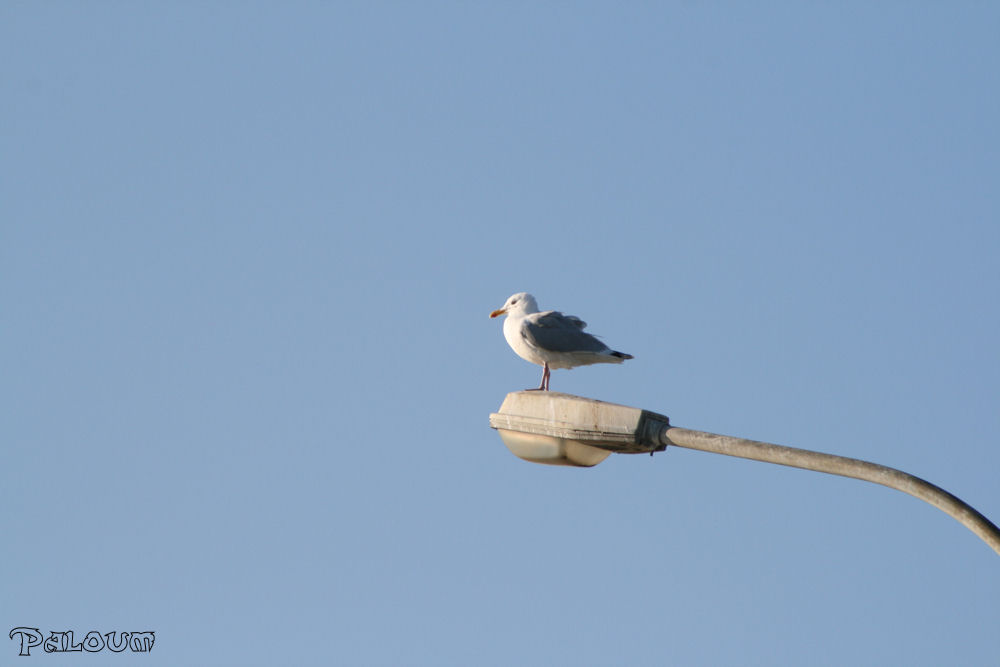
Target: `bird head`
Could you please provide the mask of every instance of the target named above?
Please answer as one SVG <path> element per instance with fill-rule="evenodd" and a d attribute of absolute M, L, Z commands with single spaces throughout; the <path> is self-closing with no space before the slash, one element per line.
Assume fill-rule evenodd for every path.
<path fill-rule="evenodd" d="M 507 314 L 528 314 L 538 312 L 537 303 L 532 295 L 525 292 L 521 292 L 510 296 L 502 307 L 492 312 L 489 317 L 494 318 Z"/>

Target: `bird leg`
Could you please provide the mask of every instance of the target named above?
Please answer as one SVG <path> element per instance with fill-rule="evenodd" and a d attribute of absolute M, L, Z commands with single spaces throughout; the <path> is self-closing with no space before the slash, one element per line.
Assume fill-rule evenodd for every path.
<path fill-rule="evenodd" d="M 547 362 L 544 362 L 543 367 L 543 374 L 540 386 L 537 388 L 527 389 L 530 391 L 548 391 L 549 387 L 550 370 Z"/>

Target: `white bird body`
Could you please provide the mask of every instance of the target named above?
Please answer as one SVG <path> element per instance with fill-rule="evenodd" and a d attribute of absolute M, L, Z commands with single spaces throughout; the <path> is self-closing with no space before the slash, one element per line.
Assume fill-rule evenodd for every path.
<path fill-rule="evenodd" d="M 570 368 L 598 363 L 621 363 L 632 356 L 611 349 L 594 336 L 583 331 L 587 324 L 577 317 L 565 315 L 557 311 L 538 312 L 537 302 L 532 295 L 522 292 L 509 297 L 503 307 L 491 313 L 490 317 L 507 316 L 503 328 L 505 339 L 516 354 L 525 360 L 543 367 L 542 383 L 538 389 L 548 390 L 549 370 L 555 368 Z"/>

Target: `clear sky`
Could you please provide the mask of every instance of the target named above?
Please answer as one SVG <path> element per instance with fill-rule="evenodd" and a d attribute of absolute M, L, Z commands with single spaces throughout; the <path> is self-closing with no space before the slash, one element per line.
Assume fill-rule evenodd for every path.
<path fill-rule="evenodd" d="M 907 495 L 863 482 L 679 449 L 654 456 L 614 456 L 592 470 L 529 465 L 510 454 L 487 422 L 508 392 L 538 385 L 541 370 L 515 357 L 489 313 L 514 292 L 531 291 L 542 307 L 580 316 L 613 347 L 636 356 L 623 365 L 554 371 L 551 389 L 662 411 L 678 425 L 863 458 L 923 476 L 1000 521 L 1000 9 L 995 3 L 229 2 L 10 2 L 0 3 L 0 564 L 0 664 L 296 665 L 995 665 L 1000 644 L 1000 557 L 949 516 Z M 156 631 L 151 655 L 17 656 L 9 631 L 20 625 L 50 631 Z"/>

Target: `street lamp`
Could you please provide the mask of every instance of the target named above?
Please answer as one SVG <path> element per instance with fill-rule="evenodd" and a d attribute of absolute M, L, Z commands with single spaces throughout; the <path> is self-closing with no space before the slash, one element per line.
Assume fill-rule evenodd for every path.
<path fill-rule="evenodd" d="M 899 490 L 932 504 L 965 525 L 1000 555 L 1000 529 L 976 510 L 955 496 L 924 480 L 899 470 L 861 460 L 818 452 L 671 426 L 667 416 L 635 408 L 557 392 L 539 391 L 522 391 L 508 394 L 499 411 L 490 415 L 490 426 L 497 430 L 508 449 L 522 459 L 543 464 L 589 467 L 600 463 L 612 453 L 652 453 L 665 450 L 669 445 L 750 459 L 865 480 Z"/>

